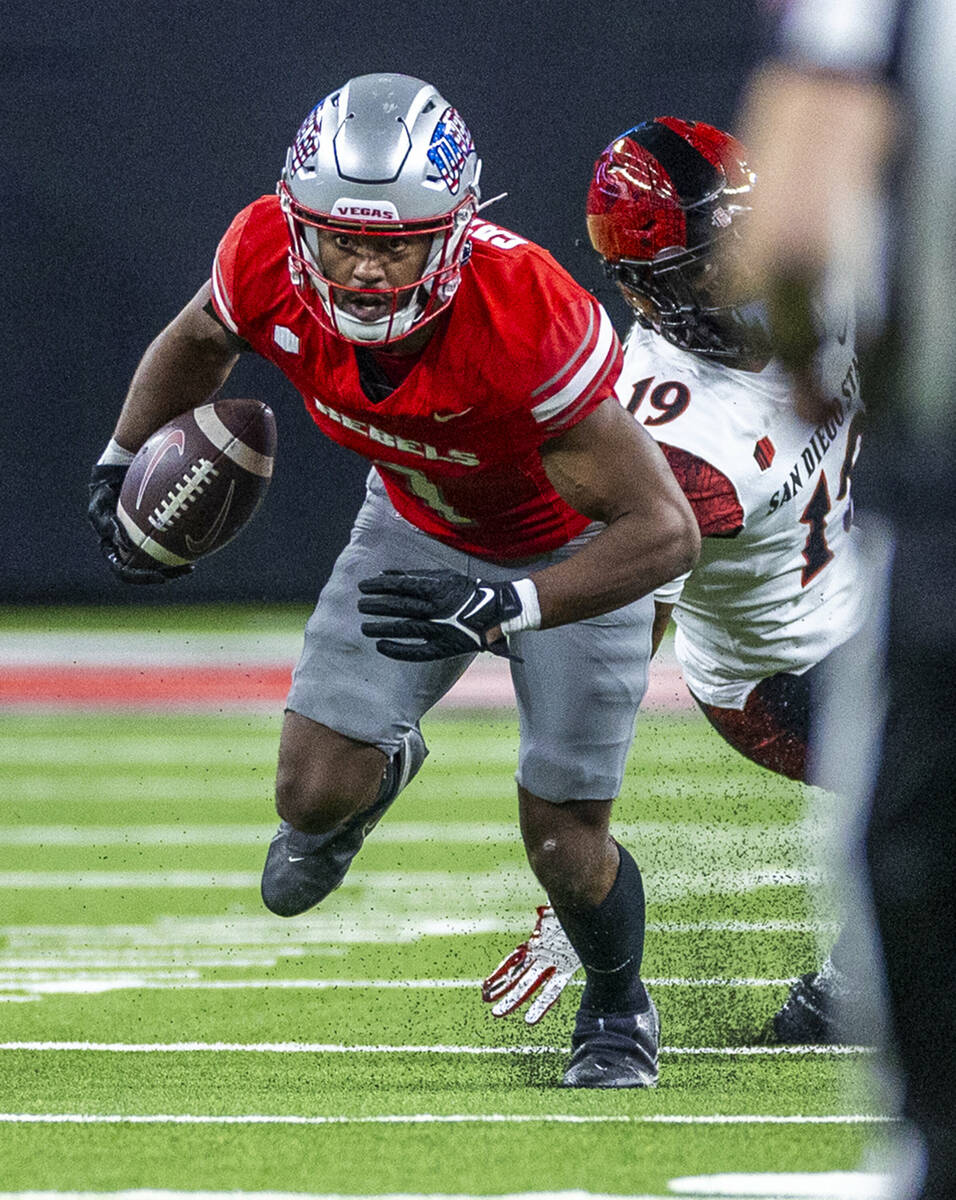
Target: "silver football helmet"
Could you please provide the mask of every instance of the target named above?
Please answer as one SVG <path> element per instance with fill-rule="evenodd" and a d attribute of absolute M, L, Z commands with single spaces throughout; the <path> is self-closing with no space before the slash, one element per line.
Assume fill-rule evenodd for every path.
<path fill-rule="evenodd" d="M 460 116 L 428 82 L 400 74 L 372 74 L 356 77 L 321 101 L 306 118 L 289 150 L 277 190 L 290 233 L 289 273 L 300 298 L 318 322 L 345 340 L 366 345 L 386 345 L 404 337 L 433 318 L 450 303 L 459 285 L 461 268 L 471 250 L 466 231 L 478 207 L 480 164 L 471 135 Z M 368 295 L 370 289 L 343 287 L 324 275 L 319 249 L 319 233 L 322 229 L 374 238 L 430 233 L 432 240 L 421 276 L 409 285 L 374 292 L 389 297 L 388 312 L 366 322 L 346 312 L 337 300 L 343 294 Z"/>

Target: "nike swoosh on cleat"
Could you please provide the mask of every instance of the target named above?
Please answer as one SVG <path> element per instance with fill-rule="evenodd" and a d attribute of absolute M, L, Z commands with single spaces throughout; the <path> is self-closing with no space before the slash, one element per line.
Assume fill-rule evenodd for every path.
<path fill-rule="evenodd" d="M 305 856 L 287 856 L 288 862 L 293 863 L 305 860 Z"/>

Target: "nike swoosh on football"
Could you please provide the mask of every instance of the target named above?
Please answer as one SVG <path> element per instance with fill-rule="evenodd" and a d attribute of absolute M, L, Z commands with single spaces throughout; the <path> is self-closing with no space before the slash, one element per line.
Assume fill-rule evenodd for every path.
<path fill-rule="evenodd" d="M 199 555 L 205 552 L 213 543 L 223 528 L 232 504 L 235 488 L 235 480 L 231 480 L 227 493 L 219 512 L 206 533 L 198 539 L 187 534 L 185 540 L 190 552 Z"/>
<path fill-rule="evenodd" d="M 446 413 L 433 413 L 434 419 L 439 422 L 446 422 L 465 415 L 472 410 L 474 406 L 471 406 L 461 411 Z"/>
<path fill-rule="evenodd" d="M 141 503 L 148 484 L 159 463 L 166 453 L 171 450 L 176 450 L 181 458 L 184 452 L 185 436 L 183 430 L 177 429 L 168 434 L 154 452 L 146 468 L 141 481 L 136 500 L 136 508 L 139 509 Z"/>

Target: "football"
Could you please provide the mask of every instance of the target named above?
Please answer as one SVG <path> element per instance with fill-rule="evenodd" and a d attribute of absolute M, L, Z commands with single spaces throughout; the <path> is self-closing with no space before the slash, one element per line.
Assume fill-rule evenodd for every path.
<path fill-rule="evenodd" d="M 271 481 L 276 443 L 274 412 L 266 405 L 253 399 L 219 399 L 186 412 L 157 430 L 138 451 L 124 479 L 117 508 L 118 520 L 134 548 L 127 562 L 135 566 L 183 566 L 222 548 L 240 532 L 260 505 Z"/>

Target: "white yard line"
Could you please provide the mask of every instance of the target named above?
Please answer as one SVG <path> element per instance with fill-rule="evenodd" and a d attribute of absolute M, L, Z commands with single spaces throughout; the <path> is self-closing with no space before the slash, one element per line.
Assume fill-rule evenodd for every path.
<path fill-rule="evenodd" d="M 732 1173 L 672 1178 L 668 1184 L 670 1193 L 694 1200 L 716 1198 L 728 1200 L 745 1200 L 748 1196 L 758 1200 L 874 1200 L 889 1200 L 892 1196 L 910 1191 L 888 1174 L 852 1171 L 814 1171 L 779 1173 Z"/>
<path fill-rule="evenodd" d="M 8 948 L 33 953 L 41 949 L 61 965 L 71 951 L 81 947 L 82 952 L 128 948 L 257 947 L 271 946 L 293 954 L 314 953 L 326 943 L 327 931 L 314 915 L 292 929 L 269 916 L 230 916 L 215 918 L 187 917 L 163 917 L 148 925 L 10 925 L 1 927 Z M 685 934 L 714 932 L 823 934 L 836 932 L 838 925 L 833 922 L 781 919 L 762 921 L 715 920 L 691 922 L 648 921 L 647 932 Z M 521 932 L 512 919 L 484 918 L 476 927 L 476 932 Z"/>
<path fill-rule="evenodd" d="M 637 1125 L 646 1124 L 703 1125 L 879 1125 L 893 1123 L 896 1118 L 870 1114 L 777 1115 L 773 1114 L 718 1114 L 696 1115 L 683 1114 L 607 1115 L 538 1114 L 386 1114 L 353 1116 L 329 1115 L 240 1114 L 233 1115 L 179 1114 L 0 1113 L 0 1123 L 26 1124 L 153 1124 L 196 1125 L 324 1125 L 530 1124 L 551 1123 L 578 1125 L 601 1124 Z"/>
<path fill-rule="evenodd" d="M 248 871 L 159 870 L 148 871 L 0 871 L 0 889 L 55 889 L 72 890 L 76 889 L 161 888 L 185 889 L 230 888 L 243 889 L 258 886 L 261 873 Z"/>
<path fill-rule="evenodd" d="M 285 979 L 207 980 L 196 978 L 197 971 L 183 972 L 180 976 L 166 971 L 151 975 L 133 975 L 105 976 L 51 967 L 45 974 L 33 968 L 29 973 L 11 970 L 12 964 L 0 959 L 0 990 L 14 988 L 40 992 L 61 990 L 67 984 L 89 984 L 92 990 L 142 989 L 149 990 L 253 990 L 262 989 L 319 991 L 326 990 L 474 990 L 481 987 L 482 980 L 448 979 L 381 980 L 343 979 Z M 796 977 L 766 978 L 732 978 L 642 977 L 645 984 L 655 988 L 678 987 L 710 988 L 714 987 L 775 988 L 790 986 Z M 569 987 L 584 987 L 583 978 L 569 982 Z M 225 959 L 223 965 L 238 965 Z"/>
<path fill-rule="evenodd" d="M 153 871 L 0 871 L 0 889 L 55 889 L 72 890 L 76 889 L 161 888 L 185 889 L 208 888 L 250 888 L 258 885 L 261 873 L 248 871 L 162 870 Z"/>
<path fill-rule="evenodd" d="M 270 839 L 274 831 L 274 823 L 206 825 L 96 826 L 39 825 L 0 827 L 0 846 L 48 847 L 53 846 L 218 846 L 251 845 Z M 744 847 L 752 854 L 755 844 L 779 853 L 781 849 L 805 855 L 809 836 L 808 828 L 797 823 L 766 826 L 709 824 L 690 822 L 614 822 L 613 831 L 618 838 L 632 842 L 692 842 L 714 849 L 738 850 Z M 491 822 L 385 821 L 375 829 L 375 844 L 520 844 L 520 836 L 517 823 Z"/>
<path fill-rule="evenodd" d="M 336 1043 L 306 1043 L 288 1042 L 266 1043 L 192 1042 L 170 1043 L 145 1043 L 65 1041 L 0 1041 L 0 1051 L 124 1053 L 204 1053 L 311 1054 L 454 1054 L 470 1056 L 544 1055 L 569 1053 L 567 1047 L 539 1045 L 484 1046 L 435 1044 L 421 1045 L 356 1045 Z M 660 1054 L 675 1056 L 743 1056 L 756 1057 L 790 1055 L 846 1056 L 872 1053 L 871 1048 L 847 1044 L 830 1046 L 812 1045 L 780 1045 L 724 1047 L 661 1047 Z"/>
<path fill-rule="evenodd" d="M 329 1194 L 246 1191 L 237 1190 L 226 1192 L 137 1189 L 124 1191 L 80 1192 L 52 1192 L 48 1191 L 0 1192 L 0 1200 L 673 1200 L 673 1197 L 630 1194 L 609 1194 L 579 1191 L 512 1193 L 481 1196 L 473 1192 L 467 1194 L 431 1193 L 396 1193 L 365 1195 L 349 1193 L 346 1197 L 341 1193 Z"/>
<path fill-rule="evenodd" d="M 415 991 L 448 990 L 477 991 L 481 985 L 481 979 L 197 979 L 197 971 L 183 971 L 180 976 L 166 971 L 153 974 L 116 974 L 112 976 L 51 968 L 46 972 L 32 970 L 28 973 L 9 970 L 12 965 L 0 960 L 0 996 L 15 994 L 30 996 L 96 996 L 112 991 L 338 991 L 349 989 L 367 991 Z M 691 979 L 680 978 L 645 978 L 643 982 L 651 988 L 789 988 L 795 979 Z M 570 988 L 584 988 L 584 979 L 571 979 Z M 227 960 L 224 965 L 235 966 Z"/>
<path fill-rule="evenodd" d="M 137 871 L 0 871 L 0 890 L 49 889 L 137 889 L 160 888 L 181 890 L 229 888 L 236 889 L 256 889 L 260 882 L 260 871 L 160 870 Z M 751 892 L 762 888 L 811 886 L 821 883 L 821 872 L 815 868 L 798 868 L 781 864 L 743 870 L 718 868 L 706 874 L 687 870 L 646 870 L 644 878 L 656 901 L 687 896 Z M 365 871 L 351 872 L 349 884 L 393 893 L 401 889 L 417 888 L 460 893 L 466 883 L 473 892 L 477 886 L 487 896 L 494 886 L 507 882 L 520 884 L 526 891 L 534 887 L 525 873 L 519 870 L 476 873 L 445 871 Z"/>
<path fill-rule="evenodd" d="M 677 1178 L 670 1180 L 668 1196 L 606 1194 L 587 1191 L 543 1191 L 480 1196 L 476 1193 L 400 1193 L 357 1195 L 240 1191 L 221 1192 L 142 1189 L 108 1192 L 65 1192 L 45 1191 L 0 1192 L 0 1200 L 669 1200 L 676 1194 L 691 1200 L 707 1200 L 712 1197 L 799 1198 L 818 1198 L 822 1200 L 887 1200 L 892 1194 L 892 1178 L 874 1173 L 832 1171 L 777 1174 L 745 1173 Z"/>

